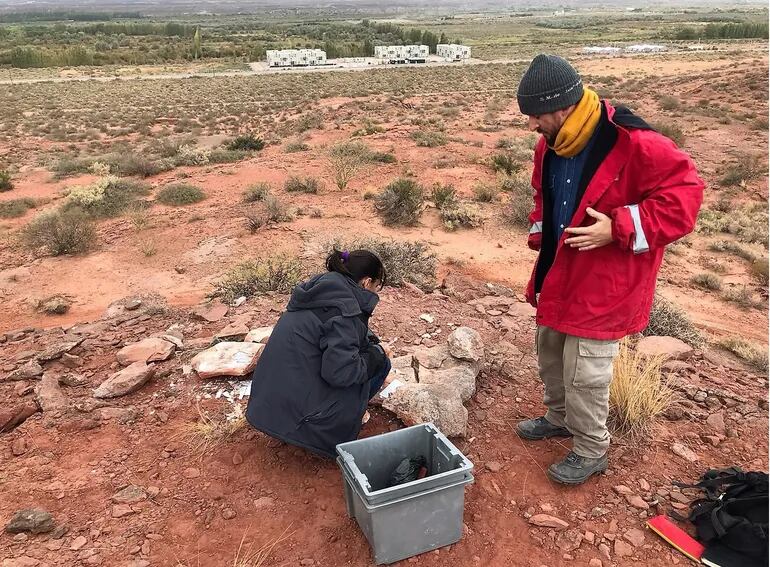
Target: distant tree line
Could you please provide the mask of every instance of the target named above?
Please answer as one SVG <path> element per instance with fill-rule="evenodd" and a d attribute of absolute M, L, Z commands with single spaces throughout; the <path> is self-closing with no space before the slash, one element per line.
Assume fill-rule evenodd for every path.
<path fill-rule="evenodd" d="M 705 26 L 696 28 L 690 26 L 681 28 L 675 32 L 674 37 L 679 40 L 716 39 L 747 39 L 751 38 L 762 39 L 768 39 L 769 33 L 769 27 L 767 23 L 754 23 L 743 22 L 739 23 L 721 23 L 723 24 L 710 23 Z"/>
<path fill-rule="evenodd" d="M 138 12 L 121 12 L 117 13 L 97 12 L 65 12 L 59 11 L 45 12 L 41 11 L 39 12 L 12 12 L 4 14 L 0 14 L 0 23 L 19 23 L 30 22 L 61 21 L 109 21 L 115 19 L 141 19 L 143 16 Z"/>

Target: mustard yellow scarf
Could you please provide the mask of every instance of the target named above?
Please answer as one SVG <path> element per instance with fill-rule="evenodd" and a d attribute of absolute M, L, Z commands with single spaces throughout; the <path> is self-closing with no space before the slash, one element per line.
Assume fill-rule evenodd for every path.
<path fill-rule="evenodd" d="M 601 110 L 599 96 L 595 91 L 586 88 L 582 97 L 559 131 L 552 149 L 561 157 L 572 157 L 579 153 L 586 145 L 594 131 L 601 117 Z"/>

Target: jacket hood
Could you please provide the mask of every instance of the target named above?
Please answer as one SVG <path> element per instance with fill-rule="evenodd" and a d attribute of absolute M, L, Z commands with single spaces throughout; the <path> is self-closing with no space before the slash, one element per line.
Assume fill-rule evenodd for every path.
<path fill-rule="evenodd" d="M 379 301 L 378 295 L 363 288 L 351 279 L 342 274 L 335 272 L 328 272 L 316 276 L 296 286 L 287 307 L 288 311 L 294 311 L 327 307 L 334 307 L 339 308 L 343 316 L 356 316 L 363 313 L 370 317 Z"/>
<path fill-rule="evenodd" d="M 633 113 L 628 107 L 623 105 L 613 106 L 607 101 L 604 102 L 608 118 L 615 124 L 626 128 L 644 130 L 654 130 L 645 120 Z"/>

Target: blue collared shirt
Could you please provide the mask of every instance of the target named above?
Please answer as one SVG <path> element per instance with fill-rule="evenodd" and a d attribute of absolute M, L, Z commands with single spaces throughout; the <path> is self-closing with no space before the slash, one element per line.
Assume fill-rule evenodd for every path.
<path fill-rule="evenodd" d="M 565 229 L 571 222 L 578 205 L 577 199 L 578 189 L 585 164 L 596 136 L 597 127 L 585 147 L 577 154 L 570 158 L 560 157 L 554 153 L 551 157 L 549 165 L 550 189 L 552 197 L 553 207 L 552 214 L 554 235 L 558 243 Z"/>

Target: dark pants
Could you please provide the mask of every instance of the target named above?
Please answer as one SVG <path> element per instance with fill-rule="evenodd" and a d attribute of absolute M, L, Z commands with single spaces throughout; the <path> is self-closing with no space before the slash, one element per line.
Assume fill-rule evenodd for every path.
<path fill-rule="evenodd" d="M 382 370 L 369 381 L 370 390 L 369 393 L 369 399 L 373 398 L 381 388 L 384 382 L 391 370 L 391 364 L 390 359 L 386 358 L 384 366 Z"/>

